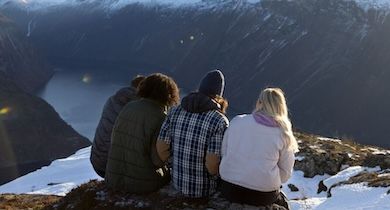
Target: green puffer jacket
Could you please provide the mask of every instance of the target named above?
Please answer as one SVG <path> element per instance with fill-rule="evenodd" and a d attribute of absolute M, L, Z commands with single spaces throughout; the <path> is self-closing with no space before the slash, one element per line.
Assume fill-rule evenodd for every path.
<path fill-rule="evenodd" d="M 142 99 L 129 103 L 126 105 L 119 115 L 113 129 L 111 149 L 109 153 L 105 179 L 107 186 L 113 189 L 130 193 L 149 193 L 157 190 L 166 184 L 170 181 L 170 175 L 167 170 L 164 170 L 160 167 L 163 165 L 156 152 L 156 141 L 162 124 L 166 116 L 166 112 L 164 108 L 156 102 L 146 99 Z"/>

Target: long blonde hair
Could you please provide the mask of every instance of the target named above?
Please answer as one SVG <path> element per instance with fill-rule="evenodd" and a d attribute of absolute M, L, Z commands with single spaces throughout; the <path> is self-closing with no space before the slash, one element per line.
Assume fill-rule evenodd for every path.
<path fill-rule="evenodd" d="M 274 119 L 281 129 L 282 131 L 282 136 L 286 141 L 288 148 L 296 152 L 298 151 L 298 144 L 292 130 L 292 124 L 288 116 L 288 110 L 286 100 L 283 91 L 279 88 L 265 88 L 261 93 L 257 101 L 256 106 L 255 112 L 259 112 L 264 114 Z"/>

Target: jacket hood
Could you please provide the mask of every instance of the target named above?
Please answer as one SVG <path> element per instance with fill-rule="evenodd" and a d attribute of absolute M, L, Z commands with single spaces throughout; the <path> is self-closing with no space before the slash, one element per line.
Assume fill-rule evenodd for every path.
<path fill-rule="evenodd" d="M 192 93 L 187 96 L 183 98 L 181 103 L 181 107 L 188 112 L 195 113 L 201 113 L 213 110 L 220 110 L 220 105 L 213 100 L 209 97 L 201 93 Z"/>
<path fill-rule="evenodd" d="M 252 115 L 257 123 L 268 127 L 279 127 L 276 121 L 271 117 L 259 112 L 256 112 L 252 114 Z"/>
<path fill-rule="evenodd" d="M 136 94 L 136 90 L 134 88 L 130 87 L 125 87 L 116 92 L 117 93 L 113 96 L 113 100 L 117 103 L 122 105 L 126 105 L 129 101 L 134 100 L 138 98 Z"/>

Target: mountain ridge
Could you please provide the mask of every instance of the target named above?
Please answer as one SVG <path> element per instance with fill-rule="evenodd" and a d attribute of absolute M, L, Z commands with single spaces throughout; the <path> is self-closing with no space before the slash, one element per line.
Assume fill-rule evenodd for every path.
<path fill-rule="evenodd" d="M 390 65 L 389 41 L 390 29 L 390 18 L 385 11 L 373 9 L 365 10 L 354 1 L 336 0 L 298 0 L 296 1 L 264 1 L 254 4 L 249 4 L 242 1 L 237 3 L 225 2 L 209 7 L 168 7 L 159 5 L 151 7 L 143 4 L 130 4 L 121 9 L 110 12 L 96 9 L 96 5 L 83 2 L 83 7 L 61 7 L 43 12 L 35 11 L 14 10 L 6 7 L 2 8 L 7 14 L 13 14 L 19 27 L 40 50 L 46 54 L 50 63 L 58 66 L 94 68 L 104 66 L 111 72 L 141 69 L 164 72 L 174 77 L 182 88 L 188 90 L 195 90 L 202 75 L 211 69 L 218 68 L 224 71 L 227 83 L 226 96 L 231 105 L 229 111 L 231 116 L 251 110 L 260 89 L 267 86 L 277 86 L 285 89 L 294 124 L 299 129 L 325 136 L 349 137 L 366 144 L 373 144 L 389 147 L 389 135 L 386 125 L 390 116 L 390 94 L 386 91 L 390 74 L 386 67 Z"/>
<path fill-rule="evenodd" d="M 31 93 L 42 87 L 50 79 L 53 74 L 52 69 L 43 61 L 42 57 L 39 57 L 38 53 L 26 39 L 17 29 L 15 26 L 15 22 L 0 13 L 0 39 L 2 51 L 0 53 L 0 71 L 2 71 L 20 87 L 25 91 Z"/>
<path fill-rule="evenodd" d="M 62 120 L 54 109 L 46 102 L 31 93 L 44 85 L 52 75 L 52 71 L 45 62 L 13 25 L 13 21 L 0 14 L 0 172 L 0 184 L 7 182 L 49 164 L 55 159 L 68 156 L 78 149 L 90 145 L 89 141 L 75 132 L 69 125 Z"/>
<path fill-rule="evenodd" d="M 14 3 L 17 6 L 23 8 L 27 10 L 44 10 L 48 8 L 67 6 L 80 6 L 88 4 L 93 4 L 97 7 L 105 10 L 108 12 L 114 10 L 118 10 L 122 9 L 127 6 L 133 4 L 143 4 L 149 6 L 156 6 L 185 7 L 194 7 L 211 6 L 223 3 L 229 3 L 242 4 L 247 3 L 252 4 L 256 4 L 268 1 L 270 0 L 240 0 L 236 1 L 230 0 L 120 0 L 103 0 L 105 1 L 89 0 L 80 1 L 74 0 L 69 1 L 61 0 L 55 0 L 57 1 L 49 0 L 3 0 L 1 4 L 4 6 Z M 383 0 L 342 0 L 348 2 L 352 2 L 354 3 L 366 11 L 371 9 L 380 10 L 390 10 L 390 2 Z M 298 2 L 301 0 L 289 0 Z"/>

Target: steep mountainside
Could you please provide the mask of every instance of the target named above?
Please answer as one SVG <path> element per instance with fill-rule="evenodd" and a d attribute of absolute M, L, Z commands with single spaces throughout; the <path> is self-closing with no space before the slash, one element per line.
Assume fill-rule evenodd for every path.
<path fill-rule="evenodd" d="M 226 75 L 227 81 L 226 97 L 231 101 L 230 113 L 235 114 L 250 111 L 261 88 L 265 86 L 279 86 L 286 90 L 296 126 L 310 132 L 330 136 L 341 136 L 353 138 L 360 142 L 390 147 L 390 133 L 386 131 L 390 116 L 390 92 L 390 72 L 388 68 L 390 64 L 390 23 L 388 6 L 378 4 L 369 4 L 362 1 L 345 0 L 241 1 L 195 1 L 199 3 L 177 6 L 178 5 L 130 3 L 140 1 L 126 1 L 118 7 L 118 1 L 70 1 L 74 4 L 49 5 L 41 9 L 36 5 L 21 5 L 9 2 L 2 7 L 4 12 L 16 19 L 21 29 L 48 57 L 53 65 L 81 67 L 104 67 L 114 72 L 124 68 L 145 69 L 168 72 L 175 77 L 181 86 L 188 90 L 196 88 L 197 82 L 205 72 L 214 68 L 221 68 Z"/>
<path fill-rule="evenodd" d="M 4 75 L 0 75 L 0 172 L 0 184 L 4 183 L 48 164 L 55 159 L 69 156 L 73 152 L 90 144 L 86 138 L 82 137 L 63 121 L 51 106 L 39 98 L 24 92 L 11 81 L 6 79 Z"/>
<path fill-rule="evenodd" d="M 44 84 L 51 75 L 51 71 L 24 40 L 20 34 L 13 28 L 10 21 L 4 17 L 0 15 L 0 184 L 2 184 L 48 164 L 55 159 L 68 156 L 78 149 L 90 145 L 89 141 L 80 135 L 64 122 L 50 105 L 41 99 L 25 91 L 32 91 Z"/>
<path fill-rule="evenodd" d="M 41 87 L 49 80 L 53 73 L 51 69 L 37 54 L 37 52 L 30 45 L 27 41 L 25 36 L 18 32 L 14 22 L 13 22 L 1 14 L 0 15 L 0 72 L 4 72 L 8 77 L 24 90 L 28 92 L 32 92 Z"/>

